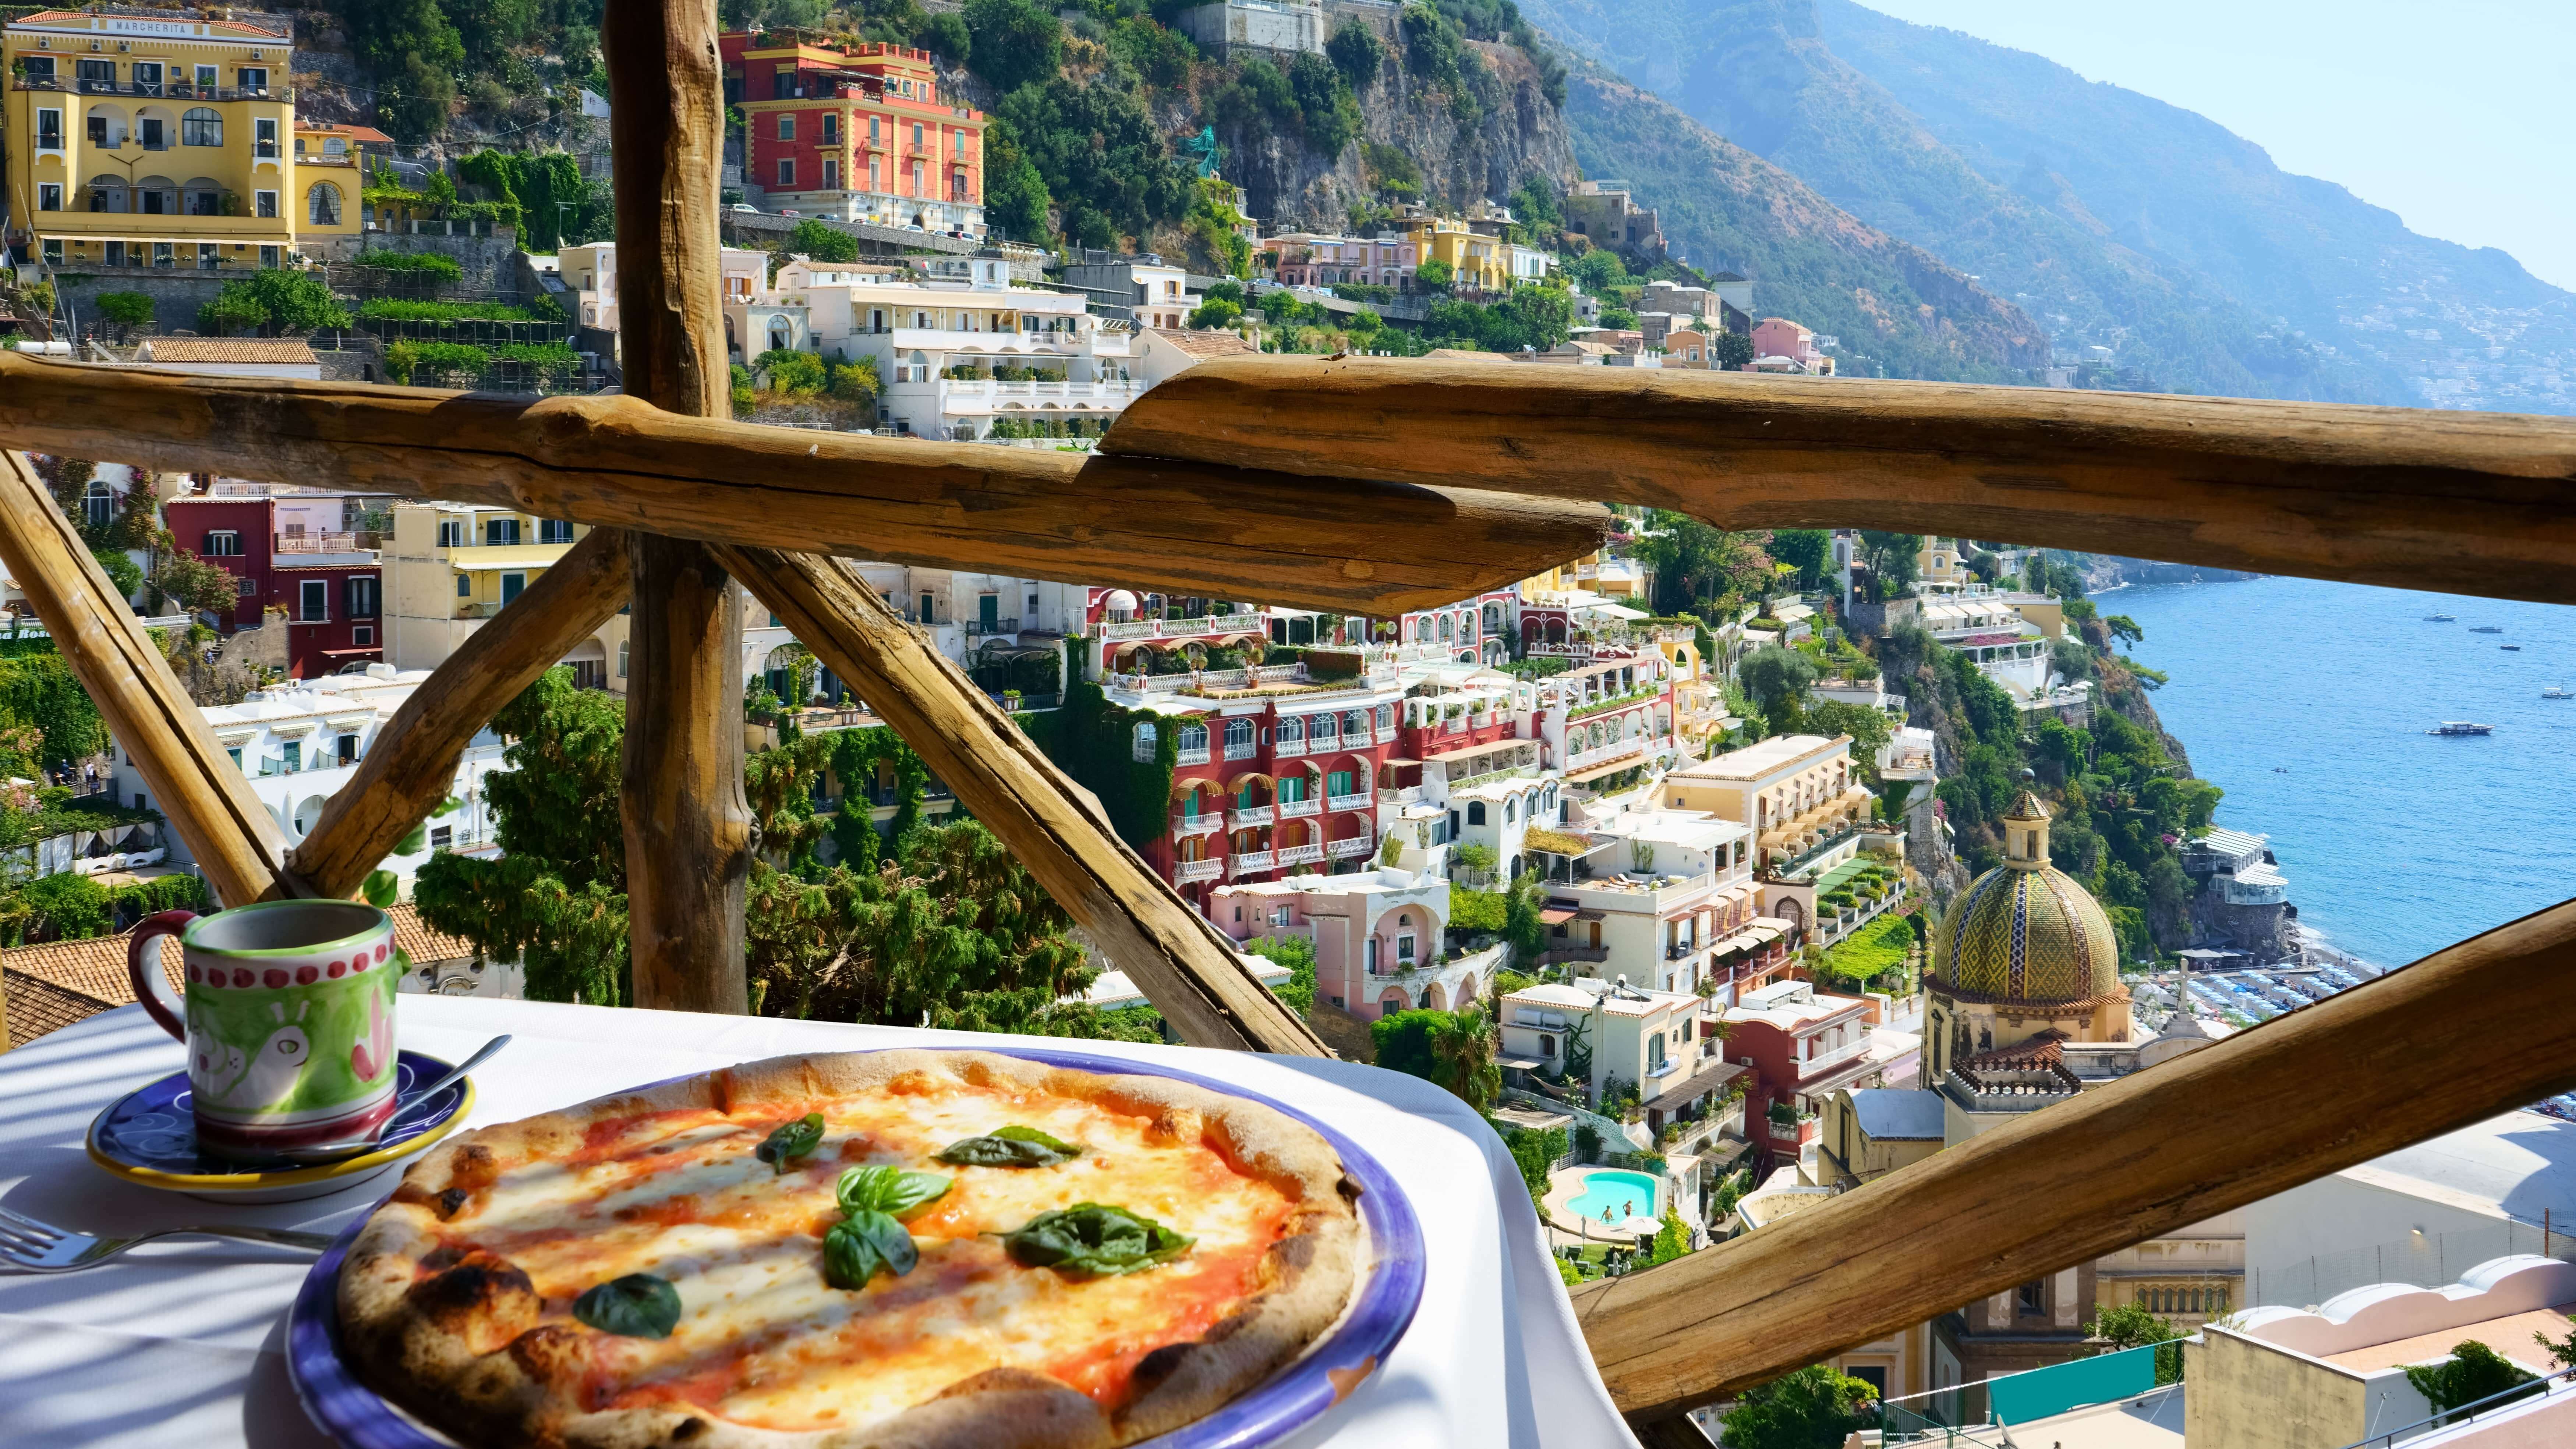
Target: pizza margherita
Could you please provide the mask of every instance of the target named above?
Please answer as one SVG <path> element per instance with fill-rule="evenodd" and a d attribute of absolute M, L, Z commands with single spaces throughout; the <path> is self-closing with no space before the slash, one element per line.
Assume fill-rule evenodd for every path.
<path fill-rule="evenodd" d="M 1322 1334 L 1342 1312 L 1360 1267 L 1355 1189 L 1321 1136 L 1270 1108 L 1166 1078 L 1073 1071 L 983 1052 L 900 1050 L 762 1061 L 459 1136 L 425 1157 L 355 1239 L 337 1288 L 345 1346 L 369 1386 L 472 1445 L 812 1447 L 1126 1445 L 1193 1421 L 1256 1385 Z"/>

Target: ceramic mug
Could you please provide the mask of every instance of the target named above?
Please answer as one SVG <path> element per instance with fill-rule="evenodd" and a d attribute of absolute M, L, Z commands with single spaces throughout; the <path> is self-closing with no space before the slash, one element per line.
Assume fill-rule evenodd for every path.
<path fill-rule="evenodd" d="M 193 1110 L 200 1145 L 216 1155 L 248 1159 L 370 1132 L 396 1110 L 395 990 L 409 957 L 394 945 L 394 923 L 380 908 L 349 900 L 283 900 L 246 905 L 202 917 L 181 909 L 152 915 L 135 927 L 128 966 L 138 1000 L 159 1024 L 186 1045 Z M 187 988 L 176 1010 L 167 1000 L 158 938 L 173 932 L 180 938 Z"/>

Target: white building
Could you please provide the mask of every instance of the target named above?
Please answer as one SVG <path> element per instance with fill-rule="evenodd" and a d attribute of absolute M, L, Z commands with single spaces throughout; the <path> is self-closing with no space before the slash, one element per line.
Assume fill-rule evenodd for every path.
<path fill-rule="evenodd" d="M 252 693 L 238 705 L 201 709 L 205 724 L 292 844 L 300 843 L 319 821 L 326 801 L 349 782 L 386 722 L 428 675 L 425 669 L 400 672 L 379 663 L 362 675 L 334 675 Z M 415 870 L 433 854 L 448 851 L 493 855 L 492 818 L 481 786 L 486 772 L 504 767 L 502 740 L 488 730 L 474 737 L 460 761 L 450 796 L 456 803 L 427 821 L 421 850 L 387 857 L 381 866 L 402 878 L 406 895 Z M 128 751 L 116 751 L 115 782 L 118 800 L 149 808 L 155 804 Z M 176 832 L 166 832 L 171 862 L 193 860 Z"/>

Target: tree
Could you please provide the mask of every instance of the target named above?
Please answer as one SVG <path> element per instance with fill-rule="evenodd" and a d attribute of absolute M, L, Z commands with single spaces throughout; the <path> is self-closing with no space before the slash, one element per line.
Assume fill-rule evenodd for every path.
<path fill-rule="evenodd" d="M 1852 1431 L 1871 1426 L 1873 1418 L 1867 1407 L 1877 1395 L 1868 1382 L 1843 1375 L 1822 1364 L 1806 1367 L 1747 1391 L 1722 1421 L 1721 1445 L 1726 1449 L 1839 1449 Z"/>
<path fill-rule="evenodd" d="M 917 29 L 915 37 L 919 46 L 958 65 L 967 65 L 972 55 L 972 38 L 965 21 L 954 12 L 942 12 L 931 16 Z"/>
<path fill-rule="evenodd" d="M 1354 90 L 1371 84 L 1380 74 L 1387 51 L 1384 43 L 1373 29 L 1354 18 L 1344 18 L 1326 42 L 1326 56 Z"/>
<path fill-rule="evenodd" d="M 1007 235 L 1023 239 L 1042 238 L 1050 233 L 1049 213 L 1052 201 L 1043 177 L 1020 146 L 1015 132 L 998 116 L 988 125 L 985 140 L 987 182 L 986 205 L 988 218 Z"/>
<path fill-rule="evenodd" d="M 95 299 L 94 305 L 102 318 L 117 325 L 120 331 L 150 324 L 154 316 L 153 302 L 147 294 L 129 291 L 100 293 Z"/>
<path fill-rule="evenodd" d="M 242 279 L 225 283 L 215 301 L 201 308 L 201 325 L 216 333 L 255 328 L 268 335 L 303 334 L 318 330 L 348 328 L 350 315 L 338 304 L 323 281 L 313 273 L 264 268 Z"/>
<path fill-rule="evenodd" d="M 1772 531 L 1767 550 L 1775 560 L 1796 567 L 1803 587 L 1814 588 L 1820 583 L 1830 554 L 1830 534 L 1823 530 L 1805 529 L 1786 529 Z"/>
<path fill-rule="evenodd" d="M 228 570 L 207 562 L 190 553 L 172 548 L 151 580 L 167 596 L 190 612 L 230 615 L 240 603 L 238 580 Z"/>
<path fill-rule="evenodd" d="M 1656 1266 L 1676 1260 L 1689 1251 L 1689 1229 L 1681 1217 L 1676 1204 L 1668 1203 L 1655 1236 L 1647 1266 Z"/>
<path fill-rule="evenodd" d="M 827 381 L 825 365 L 817 354 L 790 349 L 769 349 L 753 360 L 752 367 L 769 372 L 771 392 L 785 396 L 815 396 L 823 391 Z"/>
<path fill-rule="evenodd" d="M 1043 82 L 1056 75 L 1062 52 L 1061 25 L 1053 12 L 1029 0 L 966 0 L 962 20 L 971 40 L 967 58 L 975 71 L 1005 95 L 1031 82 Z"/>
<path fill-rule="evenodd" d="M 2153 1345 L 2174 1345 L 2170 1348 L 2160 1347 L 2155 1356 L 2155 1379 L 2158 1384 L 2181 1382 L 2183 1375 L 2183 1356 L 2179 1341 L 2186 1336 L 2181 1328 L 2137 1303 L 2133 1302 L 2098 1311 L 2096 1317 L 2083 1328 L 2088 1337 L 2104 1340 L 2109 1353 Z"/>
<path fill-rule="evenodd" d="M 1387 1014 L 1370 1023 L 1374 1065 L 1437 1082 L 1439 1063 L 1433 1047 L 1434 1036 L 1449 1013 L 1426 1009 L 1408 1009 Z"/>
<path fill-rule="evenodd" d="M 1429 1044 L 1434 1066 L 1431 1079 L 1481 1113 L 1498 1098 L 1501 1088 L 1501 1069 L 1496 1063 L 1495 1033 L 1480 1003 L 1470 1003 L 1457 1012 L 1432 1014 L 1447 1018 L 1432 1025 Z"/>
<path fill-rule="evenodd" d="M 1240 303 L 1220 297 L 1212 297 L 1204 300 L 1189 316 L 1188 325 L 1194 329 L 1231 329 L 1241 321 L 1243 315 Z"/>
<path fill-rule="evenodd" d="M 1902 593 L 1917 577 L 1917 557 L 1922 545 L 1922 535 L 1862 530 L 1860 536 L 1863 553 L 1870 565 L 1877 599 L 1884 600 Z"/>
<path fill-rule="evenodd" d="M 1272 992 L 1301 1016 L 1312 1011 L 1316 990 L 1316 970 L 1314 946 L 1306 937 L 1285 936 L 1260 938 L 1245 944 L 1243 951 L 1290 967 L 1291 979 L 1287 985 L 1274 988 Z"/>
<path fill-rule="evenodd" d="M 1762 572 L 1761 556 L 1746 534 L 1717 529 L 1690 515 L 1658 509 L 1649 516 L 1647 532 L 1636 548 L 1637 556 L 1653 570 L 1654 603 L 1658 613 L 1673 615 L 1740 595 L 1756 583 Z"/>
<path fill-rule="evenodd" d="M 1538 958 L 1546 950 L 1546 927 L 1541 917 L 1540 888 L 1536 873 L 1528 873 L 1514 881 L 1506 893 L 1503 938 L 1510 945 L 1514 962 L 1526 969 L 1535 970 Z"/>
<path fill-rule="evenodd" d="M 2132 617 L 2124 615 L 2109 615 L 2102 618 L 2103 625 L 2112 638 L 2126 646 L 2132 646 L 2143 641 L 2143 630 Z"/>
<path fill-rule="evenodd" d="M 1739 684 L 1764 706 L 1766 713 L 1775 712 L 1778 702 L 1798 703 L 1819 676 L 1818 667 L 1812 658 L 1802 652 L 1772 643 L 1755 650 L 1738 663 L 1735 673 Z"/>
<path fill-rule="evenodd" d="M 800 219 L 788 236 L 782 248 L 788 253 L 805 255 L 815 261 L 827 263 L 855 262 L 859 254 L 857 238 L 811 217 Z"/>
<path fill-rule="evenodd" d="M 1711 340 L 1711 359 L 1719 370 L 1737 370 L 1752 362 L 1755 357 L 1755 348 L 1748 334 L 1721 329 Z"/>
<path fill-rule="evenodd" d="M 1425 258 L 1417 265 L 1416 280 L 1419 285 L 1430 291 L 1446 291 L 1453 279 L 1453 269 L 1448 263 L 1436 258 Z"/>
<path fill-rule="evenodd" d="M 456 75 L 465 68 L 466 52 L 461 35 L 436 0 L 337 0 L 335 7 L 356 52 L 374 74 L 377 113 L 400 140 L 413 144 L 432 139 L 444 126 L 457 93 Z"/>
<path fill-rule="evenodd" d="M 1876 752 L 1891 741 L 1894 727 L 1885 713 L 1867 706 L 1832 700 L 1820 700 L 1804 708 L 1804 726 L 1807 732 L 1826 735 L 1849 734 L 1853 740 L 1850 750 L 1851 758 L 1866 779 L 1876 779 Z"/>
<path fill-rule="evenodd" d="M 2532 1386 L 2527 1392 L 2539 1392 L 2537 1377 L 2509 1361 L 2478 1340 L 2465 1340 L 2455 1345 L 2449 1358 L 2431 1365 L 2409 1365 L 2403 1369 L 2411 1385 L 2428 1400 L 2438 1415 L 2524 1385 Z"/>

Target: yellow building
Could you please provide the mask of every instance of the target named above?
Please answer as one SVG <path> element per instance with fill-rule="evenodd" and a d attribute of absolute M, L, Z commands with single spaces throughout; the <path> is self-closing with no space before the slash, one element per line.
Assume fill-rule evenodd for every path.
<path fill-rule="evenodd" d="M 295 131 L 290 81 L 292 26 L 287 16 L 241 10 L 155 14 L 46 10 L 10 22 L 0 34 L 9 80 L 0 126 L 4 130 L 13 241 L 32 244 L 49 265 L 239 271 L 288 265 L 317 237 L 354 235 L 358 194 L 354 167 L 290 151 Z"/>
<path fill-rule="evenodd" d="M 381 557 L 388 631 L 385 658 L 399 669 L 433 669 L 568 551 L 587 526 L 497 507 L 448 503 L 404 503 L 394 507 L 394 535 Z M 622 675 L 617 669 L 629 619 L 622 613 L 564 657 L 584 686 L 622 690 Z"/>
<path fill-rule="evenodd" d="M 1437 260 L 1451 267 L 1453 288 L 1460 291 L 1502 291 L 1511 284 L 1510 247 L 1499 238 L 1474 232 L 1463 222 L 1445 218 L 1430 218 L 1414 223 L 1406 234 L 1422 261 Z"/>

